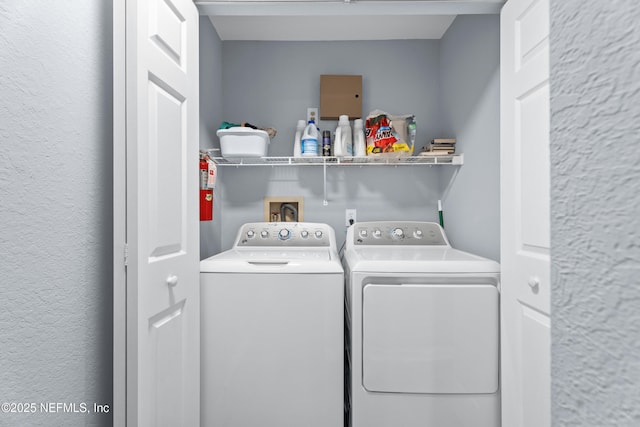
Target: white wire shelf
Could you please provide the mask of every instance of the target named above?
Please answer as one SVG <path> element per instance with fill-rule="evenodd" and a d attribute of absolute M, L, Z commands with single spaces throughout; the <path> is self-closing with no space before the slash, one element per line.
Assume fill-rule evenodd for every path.
<path fill-rule="evenodd" d="M 213 162 L 221 166 L 331 166 L 399 166 L 438 165 L 462 165 L 464 160 L 463 153 L 452 155 L 424 156 L 375 156 L 353 157 L 246 157 L 239 158 L 210 157 Z"/>

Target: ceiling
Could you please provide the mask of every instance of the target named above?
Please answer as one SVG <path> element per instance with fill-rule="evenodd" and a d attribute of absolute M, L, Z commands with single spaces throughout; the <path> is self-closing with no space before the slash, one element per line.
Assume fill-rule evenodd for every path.
<path fill-rule="evenodd" d="M 343 16 L 321 17 L 312 16 L 280 17 L 274 16 L 210 17 L 219 37 L 224 40 L 367 40 L 408 39 L 440 39 L 454 19 L 455 15 L 437 16 L 372 16 L 361 19 L 356 19 L 352 16 Z"/>
<path fill-rule="evenodd" d="M 499 12 L 505 0 L 407 0 L 314 0 L 310 1 L 296 0 L 271 1 L 265 0 L 243 1 L 232 0 L 221 1 L 195 0 L 201 15 L 208 15 L 221 40 L 272 40 L 276 41 L 337 40 L 385 40 L 408 39 L 440 39 L 458 14 L 495 14 Z"/>

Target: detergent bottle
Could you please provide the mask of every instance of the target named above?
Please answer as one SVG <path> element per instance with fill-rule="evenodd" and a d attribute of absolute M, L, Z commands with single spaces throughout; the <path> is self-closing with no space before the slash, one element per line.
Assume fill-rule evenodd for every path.
<path fill-rule="evenodd" d="M 301 145 L 301 156 L 318 156 L 318 131 L 314 120 L 309 120 L 308 124 L 305 128 L 302 136 Z"/>
<path fill-rule="evenodd" d="M 354 122 L 353 148 L 353 156 L 361 157 L 366 156 L 366 143 L 363 124 L 363 119 L 355 119 Z"/>
<path fill-rule="evenodd" d="M 302 155 L 301 141 L 303 132 L 304 132 L 305 126 L 305 121 L 303 120 L 298 120 L 296 130 L 294 141 L 294 145 L 293 154 L 294 157 L 301 157 Z"/>
<path fill-rule="evenodd" d="M 339 157 L 349 156 L 353 156 L 353 147 L 352 134 L 351 127 L 349 123 L 349 119 L 347 115 L 340 115 L 338 125 L 336 129 L 334 145 L 334 156 Z"/>

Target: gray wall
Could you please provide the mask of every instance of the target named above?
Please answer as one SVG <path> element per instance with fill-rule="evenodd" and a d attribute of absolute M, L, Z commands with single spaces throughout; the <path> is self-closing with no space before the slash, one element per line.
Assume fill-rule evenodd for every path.
<path fill-rule="evenodd" d="M 358 221 L 367 221 L 392 219 L 437 221 L 437 174 L 435 169 L 424 168 L 390 169 L 380 167 L 364 168 L 328 168 L 328 206 L 323 206 L 323 171 L 321 167 L 251 168 L 242 168 L 225 167 L 220 174 L 223 184 L 220 189 L 224 205 L 221 217 L 223 233 L 222 248 L 230 248 L 240 226 L 246 222 L 263 221 L 263 196 L 302 196 L 304 200 L 304 221 L 328 223 L 335 229 L 338 244 L 342 245 L 346 231 L 345 222 L 345 208 L 356 208 Z"/>
<path fill-rule="evenodd" d="M 500 261 L 500 192 L 500 137 L 499 104 L 500 100 L 499 57 L 500 30 L 498 15 L 458 16 L 441 41 L 440 65 L 444 134 L 457 136 L 457 149 L 465 155 L 465 164 L 460 168 L 443 168 L 441 179 L 446 230 L 453 246 Z"/>
<path fill-rule="evenodd" d="M 205 150 L 220 146 L 216 133 L 223 119 L 222 106 L 222 43 L 208 17 L 200 16 L 199 29 L 200 44 L 199 48 L 200 98 L 200 149 Z M 200 222 L 200 258 L 206 258 L 221 251 L 220 239 L 213 237 L 221 233 L 221 223 L 220 219 L 222 205 L 217 193 L 214 189 L 214 204 L 213 221 Z"/>
<path fill-rule="evenodd" d="M 459 103 L 448 107 L 456 113 L 464 94 L 453 93 L 462 82 L 451 76 L 443 86 L 441 74 L 452 70 L 441 66 L 442 46 L 439 40 L 372 41 L 366 42 L 223 42 L 222 56 L 223 108 L 224 120 L 235 122 L 247 121 L 259 125 L 276 127 L 278 132 L 269 149 L 269 156 L 291 155 L 296 121 L 305 117 L 307 107 L 319 106 L 319 74 L 363 74 L 363 115 L 377 108 L 396 114 L 415 113 L 418 126 L 417 152 L 432 138 L 461 134 L 472 144 L 479 146 L 466 157 L 474 169 L 459 180 L 451 181 L 452 167 L 328 168 L 328 206 L 323 206 L 322 169 L 306 167 L 288 168 L 219 168 L 221 181 L 216 201 L 224 205 L 219 219 L 223 227 L 215 245 L 227 250 L 232 245 L 237 229 L 245 222 L 263 220 L 263 196 L 303 196 L 305 205 L 305 221 L 327 222 L 335 228 L 339 244 L 344 238 L 344 210 L 349 207 L 358 209 L 358 220 L 418 220 L 437 221 L 437 200 L 442 197 L 443 181 L 452 182 L 456 192 L 451 207 L 452 228 L 466 224 L 468 210 L 476 211 L 475 223 L 462 230 L 467 230 L 479 223 L 476 234 L 460 233 L 453 243 L 498 260 L 499 234 L 489 235 L 493 226 L 498 231 L 498 146 L 496 118 L 499 114 L 497 79 L 498 58 L 496 54 L 468 58 L 469 49 L 457 56 L 451 52 L 465 43 L 464 37 L 482 37 L 473 47 L 498 52 L 497 18 L 480 17 L 477 22 L 471 17 L 455 31 L 463 34 L 448 44 L 448 53 L 443 62 L 457 61 L 456 66 L 479 61 L 487 71 L 474 78 L 472 85 L 476 103 L 472 112 L 465 107 L 454 123 L 444 120 L 444 102 L 449 96 L 447 88 Z M 320 129 L 333 131 L 337 123 L 333 121 L 320 121 Z M 483 186 L 483 194 L 466 199 L 479 183 Z M 481 123 L 463 124 L 463 118 L 475 115 Z M 475 132 L 484 132 L 479 142 L 470 136 Z M 466 23 L 473 27 L 466 34 Z M 496 44 L 488 47 L 483 42 Z"/>
<path fill-rule="evenodd" d="M 440 132 L 438 41 L 404 41 L 332 42 L 253 42 L 223 41 L 223 110 L 227 121 L 237 122 L 244 121 L 277 128 L 278 132 L 269 149 L 269 156 L 292 155 L 294 134 L 297 120 L 305 118 L 307 107 L 319 107 L 319 82 L 321 74 L 363 74 L 363 115 L 376 108 L 395 114 L 415 113 L 419 129 L 419 139 L 422 145 Z M 338 121 L 319 121 L 321 130 L 335 130 Z"/>
<path fill-rule="evenodd" d="M 258 125 L 275 127 L 278 131 L 269 148 L 269 155 L 292 155 L 296 120 L 305 118 L 307 107 L 319 106 L 319 74 L 363 74 L 363 115 L 377 107 L 396 114 L 416 113 L 420 146 L 439 134 L 440 122 L 438 102 L 440 97 L 438 57 L 440 44 L 436 41 L 383 41 L 379 42 L 223 42 L 223 108 L 225 120 L 234 122 L 247 121 Z M 221 248 L 226 249 L 232 245 L 237 229 L 245 222 L 263 220 L 263 196 L 304 196 L 304 221 L 325 222 L 334 227 L 340 245 L 344 239 L 345 208 L 357 208 L 359 221 L 388 219 L 437 220 L 438 174 L 436 168 L 328 168 L 328 206 L 323 206 L 323 171 L 320 167 L 262 168 L 226 168 L 220 168 L 222 215 Z M 319 121 L 321 130 L 335 130 L 337 121 Z"/>
<path fill-rule="evenodd" d="M 640 426 L 640 238 L 640 49 L 640 4 L 634 0 L 586 3 L 578 0 L 551 0 L 551 166 L 552 354 L 552 417 L 554 426 Z"/>
<path fill-rule="evenodd" d="M 43 402 L 111 404 L 112 398 L 112 141 L 112 13 L 110 1 L 69 1 L 64 3 L 32 0 L 0 3 L 0 182 L 0 391 L 0 402 Z M 111 426 L 111 415 L 62 413 L 12 414 L 0 413 L 0 425 L 23 426 Z"/>

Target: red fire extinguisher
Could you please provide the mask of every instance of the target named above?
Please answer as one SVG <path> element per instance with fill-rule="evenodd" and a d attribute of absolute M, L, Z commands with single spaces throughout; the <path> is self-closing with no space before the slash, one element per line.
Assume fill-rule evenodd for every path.
<path fill-rule="evenodd" d="M 215 177 L 215 171 L 206 154 L 201 153 L 200 158 L 200 221 L 211 221 L 213 217 L 213 187 L 212 182 Z"/>

